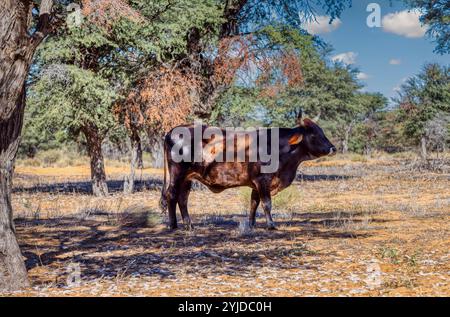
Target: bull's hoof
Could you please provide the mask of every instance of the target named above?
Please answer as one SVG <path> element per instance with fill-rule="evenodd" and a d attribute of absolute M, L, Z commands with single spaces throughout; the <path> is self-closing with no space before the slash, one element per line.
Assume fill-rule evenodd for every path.
<path fill-rule="evenodd" d="M 195 227 L 194 229 L 194 225 L 190 224 L 189 224 L 185 226 L 186 231 L 194 231 Z"/>
<path fill-rule="evenodd" d="M 169 230 L 173 231 L 174 230 L 178 229 L 178 225 L 176 224 L 170 224 L 169 226 Z"/>
<path fill-rule="evenodd" d="M 267 226 L 267 230 L 273 231 L 271 230 L 277 230 L 277 226 L 276 228 L 275 224 L 270 224 Z"/>

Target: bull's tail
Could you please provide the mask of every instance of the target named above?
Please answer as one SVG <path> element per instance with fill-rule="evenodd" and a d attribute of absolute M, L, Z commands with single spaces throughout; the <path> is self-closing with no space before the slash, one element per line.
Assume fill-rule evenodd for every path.
<path fill-rule="evenodd" d="M 167 154 L 167 144 L 165 139 L 164 142 L 163 146 L 164 164 L 164 172 L 163 183 L 161 191 L 161 197 L 159 202 L 160 208 L 162 213 L 166 213 L 168 205 L 167 200 L 167 190 L 166 186 L 167 182 L 167 176 L 166 176 L 168 171 Z"/>

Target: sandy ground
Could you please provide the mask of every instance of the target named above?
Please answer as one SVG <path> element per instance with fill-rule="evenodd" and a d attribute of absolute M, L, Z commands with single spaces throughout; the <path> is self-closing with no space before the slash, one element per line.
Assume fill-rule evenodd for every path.
<path fill-rule="evenodd" d="M 273 214 L 278 226 L 278 231 L 265 231 L 264 217 L 259 213 L 257 229 L 249 230 L 245 222 L 248 192 L 236 188 L 217 195 L 200 188 L 191 193 L 189 207 L 196 229 L 190 232 L 183 229 L 172 232 L 168 231 L 157 208 L 162 170 L 146 169 L 139 175 L 136 194 L 124 196 L 121 192 L 122 180 L 127 171 L 126 167 L 109 168 L 111 195 L 105 198 L 93 198 L 89 192 L 89 170 L 85 167 L 51 168 L 17 167 L 13 199 L 18 236 L 33 287 L 25 291 L 3 295 L 41 296 L 292 296 L 450 296 L 450 178 L 449 174 L 424 171 L 411 171 L 407 164 L 399 159 L 356 161 L 337 159 L 301 165 L 297 180 L 286 193 L 277 198 Z"/>

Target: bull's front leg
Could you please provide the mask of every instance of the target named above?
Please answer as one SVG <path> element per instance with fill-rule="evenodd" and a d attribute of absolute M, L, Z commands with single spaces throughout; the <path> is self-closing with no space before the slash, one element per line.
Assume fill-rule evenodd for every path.
<path fill-rule="evenodd" d="M 251 195 L 251 200 L 249 218 L 249 223 L 250 227 L 255 227 L 256 225 L 256 213 L 258 206 L 260 202 L 260 198 L 259 194 L 257 190 L 253 189 Z"/>
<path fill-rule="evenodd" d="M 261 186 L 259 192 L 262 205 L 265 214 L 267 226 L 268 231 L 269 230 L 276 230 L 276 227 L 271 215 L 272 204 L 270 190 L 269 186 Z"/>

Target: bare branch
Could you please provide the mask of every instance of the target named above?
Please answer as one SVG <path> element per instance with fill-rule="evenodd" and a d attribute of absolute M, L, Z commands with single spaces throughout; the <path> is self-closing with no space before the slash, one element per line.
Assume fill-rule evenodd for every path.
<path fill-rule="evenodd" d="M 42 41 L 44 37 L 50 33 L 51 29 L 50 24 L 51 16 L 51 12 L 53 5 L 53 0 L 42 0 L 39 9 L 39 19 L 36 30 L 32 37 L 32 44 L 36 47 Z"/>

